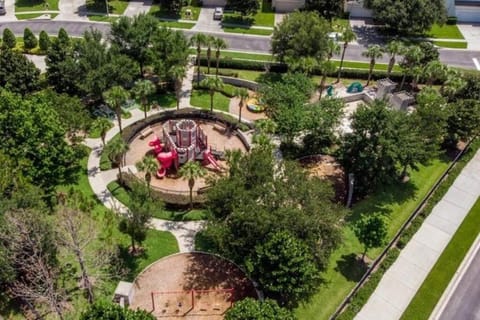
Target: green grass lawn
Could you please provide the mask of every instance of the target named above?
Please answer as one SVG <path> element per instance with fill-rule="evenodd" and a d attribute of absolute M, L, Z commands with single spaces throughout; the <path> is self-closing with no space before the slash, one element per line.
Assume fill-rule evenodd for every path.
<path fill-rule="evenodd" d="M 166 92 L 168 93 L 156 93 L 152 95 L 150 95 L 148 99 L 150 104 L 157 103 L 159 104 L 161 108 L 175 108 L 177 103 L 175 94 L 171 92 Z"/>
<path fill-rule="evenodd" d="M 225 23 L 246 25 L 248 26 L 252 25 L 259 26 L 274 27 L 274 20 L 275 14 L 271 6 L 271 3 L 266 0 L 261 0 L 260 10 L 255 15 L 251 16 L 243 17 L 239 14 L 235 13 L 228 13 L 224 14 L 222 21 Z"/>
<path fill-rule="evenodd" d="M 364 62 L 348 61 L 344 61 L 343 64 L 343 68 L 346 69 L 363 69 L 368 70 L 369 68 L 369 63 Z M 376 71 L 387 71 L 388 68 L 388 64 L 386 64 L 376 63 L 374 67 L 375 72 Z M 397 65 L 393 66 L 393 71 L 400 72 L 401 68 Z M 333 61 L 338 68 L 340 65 L 340 61 L 338 60 L 333 60 Z"/>
<path fill-rule="evenodd" d="M 230 33 L 250 34 L 257 35 L 268 36 L 272 34 L 273 30 L 258 29 L 245 27 L 229 27 L 226 26 L 222 27 L 223 31 Z"/>
<path fill-rule="evenodd" d="M 274 61 L 274 57 L 270 54 L 255 53 L 251 53 L 232 51 L 221 51 L 220 53 L 220 57 L 223 58 L 227 58 L 243 60 L 249 60 L 270 61 Z M 191 54 L 196 54 L 196 49 L 190 47 L 189 52 Z M 201 54 L 202 57 L 206 57 L 206 53 L 204 49 Z M 215 58 L 216 57 L 212 56 L 213 65 L 215 62 Z"/>
<path fill-rule="evenodd" d="M 349 19 L 334 18 L 332 25 L 334 31 L 338 32 L 342 32 L 348 25 L 349 27 Z"/>
<path fill-rule="evenodd" d="M 446 48 L 461 49 L 466 49 L 468 45 L 468 43 L 466 42 L 458 42 L 440 41 L 433 41 L 434 44 L 440 47 Z"/>
<path fill-rule="evenodd" d="M 108 3 L 109 6 L 108 11 L 109 14 L 117 14 L 122 15 L 128 5 L 128 0 L 109 0 Z M 105 0 L 87 0 L 86 3 L 87 10 L 91 12 L 98 13 L 107 13 L 106 7 Z M 90 20 L 94 20 L 97 19 L 94 17 L 100 17 L 98 16 L 92 16 L 95 18 Z M 102 20 L 95 20 L 97 21 L 104 21 Z"/>
<path fill-rule="evenodd" d="M 89 15 L 87 16 L 90 21 L 104 22 L 108 22 L 110 23 L 114 22 L 119 19 L 119 17 L 103 15 Z"/>
<path fill-rule="evenodd" d="M 193 90 L 190 103 L 194 106 L 204 109 L 210 110 L 210 104 L 211 102 L 210 95 L 207 90 Z M 228 112 L 229 108 L 230 99 L 220 93 L 214 93 L 213 105 L 214 109 Z"/>
<path fill-rule="evenodd" d="M 18 20 L 28 20 L 37 18 L 43 15 L 43 13 L 40 13 L 36 14 L 17 14 L 15 15 Z M 52 14 L 48 14 L 50 15 L 50 19 L 54 19 L 58 14 L 54 13 Z"/>
<path fill-rule="evenodd" d="M 162 26 L 170 28 L 186 29 L 190 29 L 194 27 L 195 25 L 195 23 L 188 23 L 173 21 L 161 21 L 159 24 Z"/>
<path fill-rule="evenodd" d="M 323 276 L 326 282 L 308 304 L 300 307 L 296 310 L 297 317 L 301 320 L 319 319 L 318 320 L 328 319 L 345 297 L 360 279 L 364 270 L 362 265 L 354 263 L 356 256 L 362 252 L 362 247 L 354 235 L 353 230 L 348 226 L 362 213 L 382 212 L 386 217 L 389 223 L 388 228 L 388 239 L 392 238 L 399 228 L 449 165 L 446 161 L 435 160 L 428 166 L 420 166 L 420 170 L 412 172 L 408 183 L 394 185 L 365 199 L 353 207 L 352 215 L 348 218 L 343 234 L 344 240 L 342 245 L 331 255 L 328 268 Z M 369 250 L 368 255 L 369 259 L 376 259 L 382 248 Z"/>
<path fill-rule="evenodd" d="M 427 32 L 426 36 L 431 38 L 450 39 L 464 39 L 463 35 L 462 34 L 456 25 L 449 25 L 445 24 L 441 26 L 434 24 L 429 32 Z"/>
<path fill-rule="evenodd" d="M 16 0 L 15 3 L 15 11 L 16 13 L 20 12 L 33 11 L 57 11 L 58 9 L 58 4 L 59 0 L 45 0 L 47 1 L 39 0 Z"/>
<path fill-rule="evenodd" d="M 192 0 L 190 6 L 183 6 L 180 14 L 175 14 L 168 11 L 158 3 L 151 6 L 149 13 L 150 14 L 160 19 L 179 19 L 197 21 L 201 8 L 201 7 L 196 0 Z M 191 10 L 191 15 L 189 16 L 186 14 L 187 10 Z"/>
<path fill-rule="evenodd" d="M 432 269 L 402 316 L 401 320 L 419 320 L 428 319 L 451 280 L 480 231 L 480 200 L 478 200 L 468 214 Z"/>
<path fill-rule="evenodd" d="M 161 219 L 177 221 L 203 220 L 207 218 L 207 212 L 204 210 L 196 209 L 189 211 L 176 211 L 165 209 L 160 207 L 155 209 L 152 213 L 153 217 Z M 126 189 L 119 185 L 117 181 L 115 181 L 108 184 L 107 188 L 112 194 L 115 197 L 127 207 L 131 204 L 131 198 L 129 193 Z"/>

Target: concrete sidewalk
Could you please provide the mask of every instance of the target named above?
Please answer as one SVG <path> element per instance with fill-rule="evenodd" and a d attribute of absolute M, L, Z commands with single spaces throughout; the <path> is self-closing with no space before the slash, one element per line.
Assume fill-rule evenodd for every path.
<path fill-rule="evenodd" d="M 374 292 L 368 301 L 354 319 L 361 320 L 370 320 L 374 319 L 389 320 L 396 320 L 400 318 L 421 285 L 456 231 L 480 195 L 480 149 L 471 161 L 467 164 L 443 198 L 434 208 L 421 227 L 403 250 L 396 261 L 385 274 Z"/>

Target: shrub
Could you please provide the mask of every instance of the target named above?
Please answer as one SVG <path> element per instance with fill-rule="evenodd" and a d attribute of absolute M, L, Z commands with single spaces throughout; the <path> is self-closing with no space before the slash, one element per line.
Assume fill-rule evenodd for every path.
<path fill-rule="evenodd" d="M 15 36 L 11 30 L 7 28 L 5 28 L 3 32 L 2 43 L 2 48 L 7 48 L 11 49 L 15 48 L 16 44 L 16 38 Z"/>
<path fill-rule="evenodd" d="M 25 28 L 24 30 L 24 34 L 23 38 L 24 42 L 24 48 L 25 48 L 27 52 L 35 48 L 38 44 L 38 40 L 29 28 Z"/>
<path fill-rule="evenodd" d="M 455 16 L 451 16 L 447 18 L 446 24 L 449 25 L 456 25 L 457 23 L 457 17 Z"/>
<path fill-rule="evenodd" d="M 40 49 L 44 52 L 46 52 L 50 46 L 50 39 L 47 33 L 43 30 L 42 30 L 39 35 L 39 45 Z"/>

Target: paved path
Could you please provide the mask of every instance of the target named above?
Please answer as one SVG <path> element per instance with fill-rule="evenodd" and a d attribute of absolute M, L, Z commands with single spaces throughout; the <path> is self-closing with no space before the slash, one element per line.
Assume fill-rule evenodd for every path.
<path fill-rule="evenodd" d="M 479 235 L 468 252 L 456 273 L 441 298 L 435 309 L 429 319 L 432 320 L 454 320 L 458 319 L 467 320 L 480 320 L 480 285 L 480 235 Z"/>
<path fill-rule="evenodd" d="M 121 203 L 108 191 L 107 186 L 109 183 L 117 179 L 118 169 L 103 171 L 100 170 L 100 162 L 101 152 L 103 148 L 102 143 L 100 139 L 86 139 L 85 144 L 90 147 L 92 151 L 88 159 L 87 169 L 89 182 L 93 191 L 102 204 L 120 214 L 126 214 L 129 210 Z M 177 240 L 180 252 L 189 252 L 195 250 L 194 243 L 195 235 L 202 227 L 203 221 L 187 221 L 185 222 L 171 221 L 154 218 L 151 221 L 151 226 L 158 230 L 171 232 Z M 132 117 L 121 122 L 125 127 L 144 117 L 144 113 L 138 109 L 131 110 Z M 114 127 L 107 132 L 106 140 L 109 141 L 119 132 L 118 125 L 115 121 Z M 128 171 L 137 172 L 134 166 L 123 168 L 123 171 Z M 150 111 L 148 115 L 158 112 L 159 111 Z"/>
<path fill-rule="evenodd" d="M 480 195 L 480 149 L 471 161 L 467 164 L 443 198 L 434 208 L 431 213 L 425 220 L 421 227 L 401 252 L 398 258 L 385 274 L 374 292 L 368 301 L 354 319 L 361 320 L 370 320 L 374 319 L 389 320 L 399 319 L 454 234 L 473 205 Z"/>
<path fill-rule="evenodd" d="M 193 81 L 195 70 L 195 66 L 192 59 L 191 59 L 187 66 L 187 70 L 185 76 L 185 77 L 182 82 L 182 86 L 180 94 L 180 97 L 179 108 L 186 108 L 191 107 L 190 102 L 191 95 L 193 86 Z"/>
<path fill-rule="evenodd" d="M 141 13 L 148 13 L 152 5 L 153 0 L 130 0 L 128 5 L 123 15 L 126 16 L 132 17 Z"/>

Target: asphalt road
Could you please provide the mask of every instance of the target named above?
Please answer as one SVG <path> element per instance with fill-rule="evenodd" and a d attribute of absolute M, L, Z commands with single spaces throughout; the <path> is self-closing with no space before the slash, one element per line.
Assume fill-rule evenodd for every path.
<path fill-rule="evenodd" d="M 34 20 L 32 21 L 26 21 L 4 22 L 0 23 L 0 33 L 4 28 L 8 28 L 12 30 L 15 35 L 22 36 L 25 28 L 29 27 L 34 33 L 38 33 L 44 29 L 48 34 L 57 35 L 60 28 L 64 28 L 71 36 L 80 36 L 87 30 L 94 28 L 100 30 L 107 36 L 110 29 L 110 25 L 106 23 L 85 22 L 77 21 L 51 21 Z M 265 53 L 270 52 L 270 38 L 259 36 L 247 36 L 239 34 L 213 33 L 211 34 L 222 38 L 228 43 L 230 50 Z M 469 69 L 475 69 L 473 58 L 480 60 L 480 51 L 445 49 L 440 49 L 440 60 L 448 65 L 458 67 Z M 353 61 L 367 61 L 369 60 L 361 55 L 366 48 L 366 44 L 350 44 L 346 52 L 345 59 Z M 188 37 L 197 32 L 190 30 L 185 30 L 184 32 Z M 377 62 L 387 62 L 387 57 L 382 58 Z M 208 34 L 208 32 L 202 32 Z"/>
<path fill-rule="evenodd" d="M 438 320 L 480 320 L 480 251 L 478 251 L 459 283 L 443 311 Z"/>

